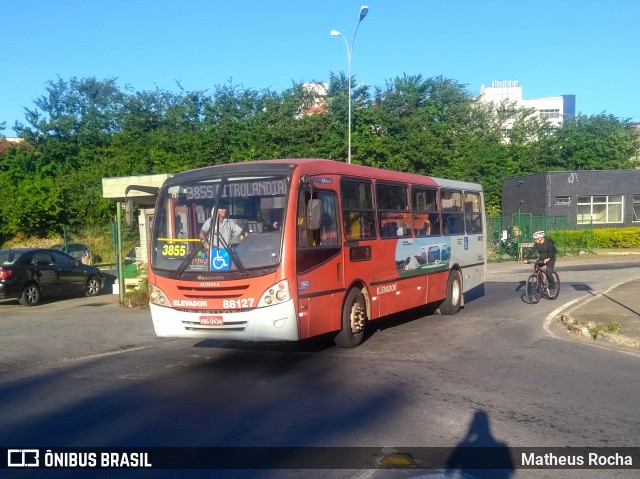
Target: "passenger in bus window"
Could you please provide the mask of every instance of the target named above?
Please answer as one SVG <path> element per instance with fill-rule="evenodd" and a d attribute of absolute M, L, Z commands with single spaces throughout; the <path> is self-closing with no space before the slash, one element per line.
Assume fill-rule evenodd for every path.
<path fill-rule="evenodd" d="M 344 217 L 344 221 L 345 237 L 348 239 L 359 239 L 361 236 L 361 230 L 360 217 L 358 213 L 352 212 L 348 212 Z"/>
<path fill-rule="evenodd" d="M 439 236 L 440 234 L 440 224 L 439 215 L 436 213 L 429 215 L 430 231 L 427 235 L 435 236 Z"/>
<path fill-rule="evenodd" d="M 446 214 L 446 218 L 444 222 L 445 223 L 444 228 L 445 228 L 444 232 L 449 235 L 460 234 L 464 233 L 464 229 L 463 224 L 461 220 L 461 214 L 457 213 L 450 213 Z"/>
<path fill-rule="evenodd" d="M 409 213 L 400 213 L 399 226 L 397 232 L 397 237 L 410 237 L 412 233 L 412 229 L 411 214 Z"/>
<path fill-rule="evenodd" d="M 388 238 L 397 236 L 398 227 L 396 219 L 388 219 L 383 217 L 381 221 L 380 236 L 383 238 Z"/>
<path fill-rule="evenodd" d="M 278 231 L 281 229 L 282 225 L 282 219 L 283 215 L 281 209 L 277 210 L 274 210 L 271 212 L 269 226 L 269 231 Z"/>
<path fill-rule="evenodd" d="M 426 220 L 422 222 L 422 227 L 420 227 L 417 231 L 416 236 L 420 237 L 429 236 L 431 235 L 431 223 L 428 219 L 424 219 Z"/>

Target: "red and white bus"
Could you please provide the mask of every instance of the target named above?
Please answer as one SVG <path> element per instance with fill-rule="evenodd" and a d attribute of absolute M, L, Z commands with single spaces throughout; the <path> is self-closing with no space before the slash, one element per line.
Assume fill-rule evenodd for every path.
<path fill-rule="evenodd" d="M 337 346 L 354 347 L 361 343 L 367 323 L 383 316 L 434 302 L 443 314 L 454 314 L 469 300 L 484 294 L 486 255 L 486 228 L 483 193 L 481 185 L 317 159 L 283 159 L 218 165 L 175 174 L 166 180 L 159 192 L 153 223 L 149 263 L 150 308 L 156 335 L 163 337 L 224 339 L 246 341 L 294 341 L 334 332 Z M 211 227 L 204 242 L 198 236 L 207 218 L 216 217 L 219 204 L 225 204 L 228 216 L 243 229 L 243 234 L 225 241 L 215 227 Z"/>

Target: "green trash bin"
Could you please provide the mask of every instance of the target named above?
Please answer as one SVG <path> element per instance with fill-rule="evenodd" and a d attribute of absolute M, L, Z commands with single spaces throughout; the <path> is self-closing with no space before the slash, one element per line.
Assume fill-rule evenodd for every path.
<path fill-rule="evenodd" d="M 128 279 L 132 279 L 137 278 L 137 266 L 134 262 L 130 264 L 126 265 L 123 270 L 123 278 Z"/>

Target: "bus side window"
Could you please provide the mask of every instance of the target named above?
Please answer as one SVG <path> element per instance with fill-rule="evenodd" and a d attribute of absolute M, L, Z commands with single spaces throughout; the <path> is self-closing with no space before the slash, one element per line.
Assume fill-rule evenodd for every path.
<path fill-rule="evenodd" d="M 438 210 L 437 194 L 437 190 L 433 188 L 426 188 L 418 186 L 412 186 L 411 191 L 413 218 L 413 225 L 414 233 L 415 237 L 440 236 L 440 226 Z"/>
<path fill-rule="evenodd" d="M 301 191 L 298 200 L 297 227 L 298 245 L 304 247 L 309 246 L 309 238 L 308 231 L 306 225 L 306 206 L 310 197 L 309 192 L 305 191 Z"/>
<path fill-rule="evenodd" d="M 308 208 L 310 203 L 310 193 L 303 190 L 300 194 L 298 205 L 298 244 L 304 247 L 327 246 L 334 246 L 339 244 L 338 237 L 337 212 L 337 195 L 332 191 L 315 190 L 314 195 L 320 202 L 320 223 L 318 229 L 310 229 L 307 223 Z"/>
<path fill-rule="evenodd" d="M 380 182 L 376 184 L 376 194 L 377 208 L 379 213 L 380 227 L 380 238 L 386 238 L 408 237 L 411 236 L 412 227 L 409 207 L 408 186 L 404 184 L 394 184 Z"/>
<path fill-rule="evenodd" d="M 298 245 L 296 253 L 296 269 L 298 273 L 303 273 L 324 264 L 328 260 L 337 256 L 341 250 L 341 241 L 339 237 L 340 232 L 338 214 L 338 201 L 336 192 L 332 190 L 325 190 L 313 188 L 313 202 L 308 190 L 301 190 L 298 199 L 297 239 Z M 318 215 L 319 220 L 318 224 L 309 224 L 309 205 L 314 203 L 317 208 L 317 199 L 320 203 L 319 211 L 314 209 L 313 216 Z"/>
<path fill-rule="evenodd" d="M 319 195 L 321 200 L 322 209 L 319 236 L 319 244 L 322 246 L 335 246 L 339 244 L 338 238 L 337 201 L 337 197 L 335 193 L 331 192 L 324 192 Z"/>
<path fill-rule="evenodd" d="M 375 212 L 374 208 L 372 183 L 367 181 L 343 178 L 341 182 L 342 221 L 345 240 L 352 240 L 371 239 L 375 238 L 376 232 Z"/>
<path fill-rule="evenodd" d="M 475 234 L 482 233 L 483 229 L 482 218 L 482 212 L 480 195 L 479 193 L 465 192 L 465 205 L 464 209 L 465 213 L 465 220 L 466 232 L 470 234 Z"/>
<path fill-rule="evenodd" d="M 451 235 L 464 234 L 463 208 L 462 191 L 457 191 L 441 190 L 441 206 L 444 235 Z"/>

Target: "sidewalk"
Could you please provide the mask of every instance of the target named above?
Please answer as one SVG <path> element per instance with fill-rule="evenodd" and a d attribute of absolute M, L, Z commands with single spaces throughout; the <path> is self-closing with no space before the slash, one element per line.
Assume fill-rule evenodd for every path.
<path fill-rule="evenodd" d="M 565 328 L 581 336 L 613 344 L 627 348 L 640 349 L 640 279 L 630 279 L 629 281 L 610 288 L 582 301 L 563 311 L 555 320 Z M 631 256 L 640 257 L 640 248 L 630 248 L 628 249 L 595 249 L 590 258 L 598 257 L 603 258 L 615 256 L 627 257 Z M 579 261 L 583 258 L 579 256 L 570 258 L 564 256 L 563 261 Z"/>
<path fill-rule="evenodd" d="M 630 348 L 640 349 L 640 287 L 640 279 L 635 279 L 599 293 L 592 298 L 582 301 L 561 313 L 557 319 L 571 331 L 582 336 L 593 338 L 598 341 L 603 341 Z"/>

